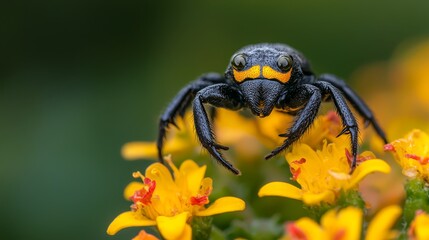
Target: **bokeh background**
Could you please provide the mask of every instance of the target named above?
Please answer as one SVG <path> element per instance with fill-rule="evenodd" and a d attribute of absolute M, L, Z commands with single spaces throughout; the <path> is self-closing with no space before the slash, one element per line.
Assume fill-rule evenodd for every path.
<path fill-rule="evenodd" d="M 210 71 L 223 72 L 233 52 L 244 45 L 261 42 L 278 42 L 287 43 L 303 52 L 311 62 L 316 72 L 331 72 L 348 79 L 364 65 L 388 60 L 397 50 L 429 37 L 429 1 L 416 1 L 369 0 L 351 1 L 288 1 L 282 0 L 258 1 L 254 0 L 238 1 L 219 0 L 215 1 L 122 1 L 44 0 L 40 1 L 10 1 L 0 8 L 0 113 L 0 239 L 128 239 L 137 232 L 126 230 L 111 238 L 105 234 L 107 226 L 116 215 L 128 208 L 129 203 L 122 199 L 122 188 L 131 180 L 130 173 L 148 165 L 143 161 L 126 162 L 120 155 L 121 146 L 128 141 L 156 139 L 157 118 L 169 101 L 181 87 L 201 74 Z"/>

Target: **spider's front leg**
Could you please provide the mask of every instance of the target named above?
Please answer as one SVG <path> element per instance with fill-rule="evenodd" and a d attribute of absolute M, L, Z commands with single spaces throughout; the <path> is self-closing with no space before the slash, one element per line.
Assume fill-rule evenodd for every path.
<path fill-rule="evenodd" d="M 237 110 L 242 108 L 243 102 L 242 96 L 238 89 L 226 84 L 217 84 L 205 88 L 198 92 L 193 102 L 193 109 L 195 126 L 197 135 L 203 147 L 222 165 L 235 174 L 239 176 L 240 171 L 234 167 L 231 163 L 224 159 L 224 158 L 219 150 L 228 150 L 228 148 L 217 143 L 216 142 L 207 114 L 204 108 L 204 103 L 210 104 L 215 107 L 221 107 L 233 110 Z"/>
<path fill-rule="evenodd" d="M 353 158 L 351 165 L 351 171 L 355 170 L 356 164 L 357 153 L 358 145 L 358 126 L 356 120 L 354 116 L 347 105 L 347 103 L 339 90 L 330 83 L 323 81 L 318 81 L 313 84 L 321 89 L 323 94 L 331 96 L 344 125 L 344 129 L 340 132 L 338 136 L 345 134 L 350 134 L 351 146 L 351 150 Z"/>
<path fill-rule="evenodd" d="M 167 127 L 171 124 L 177 127 L 175 122 L 175 118 L 179 116 L 183 117 L 187 109 L 191 104 L 197 92 L 202 89 L 208 86 L 219 83 L 223 83 L 227 80 L 221 75 L 216 73 L 209 73 L 200 77 L 181 89 L 168 106 L 165 111 L 162 115 L 159 122 L 159 130 L 157 142 L 158 156 L 160 162 L 163 162 L 163 155 L 162 150 L 166 134 Z"/>
<path fill-rule="evenodd" d="M 376 120 L 373 113 L 363 100 L 349 87 L 347 85 L 344 81 L 334 75 L 330 74 L 324 74 L 319 77 L 319 81 L 328 82 L 341 91 L 345 97 L 365 120 L 366 125 L 371 124 L 374 128 L 377 134 L 382 138 L 385 143 L 388 143 L 386 136 L 384 132 Z"/>
<path fill-rule="evenodd" d="M 289 97 L 285 98 L 283 102 L 281 102 L 279 107 L 299 107 L 304 106 L 298 113 L 292 126 L 288 129 L 287 133 L 279 135 L 286 138 L 282 145 L 275 149 L 269 154 L 264 158 L 267 160 L 273 157 L 278 154 L 282 151 L 290 146 L 300 138 L 307 130 L 311 125 L 316 117 L 320 106 L 322 101 L 322 96 L 320 90 L 316 87 L 309 84 L 305 84 L 300 87 L 298 87 L 296 91 L 292 92 Z"/>

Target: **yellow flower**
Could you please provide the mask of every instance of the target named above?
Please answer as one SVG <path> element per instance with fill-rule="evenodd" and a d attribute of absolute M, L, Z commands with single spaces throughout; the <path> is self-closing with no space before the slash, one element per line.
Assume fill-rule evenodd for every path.
<path fill-rule="evenodd" d="M 210 206 L 206 208 L 212 188 L 212 178 L 204 178 L 206 166 L 199 167 L 196 163 L 190 160 L 184 161 L 178 170 L 173 164 L 170 158 L 166 158 L 174 174 L 174 178 L 168 169 L 163 165 L 159 163 L 154 163 L 147 168 L 144 176 L 139 172 L 134 172 L 133 177 L 142 179 L 142 182 L 132 182 L 125 188 L 124 195 L 134 203 L 131 207 L 131 211 L 127 211 L 117 216 L 110 225 L 107 230 L 108 235 L 114 235 L 120 230 L 124 228 L 136 226 L 156 226 L 161 234 L 166 239 L 191 239 L 192 231 L 189 224 L 193 216 L 208 216 L 227 212 L 240 211 L 245 208 L 245 204 L 243 200 L 233 197 L 222 197 L 213 202 Z"/>
<path fill-rule="evenodd" d="M 286 223 L 286 229 L 287 235 L 282 239 L 287 240 L 298 240 L 302 239 L 311 240 L 316 240 L 320 239 L 329 240 L 356 240 L 361 239 L 361 233 L 363 218 L 363 214 L 361 209 L 353 207 L 348 207 L 338 211 L 333 209 L 324 214 L 321 219 L 320 225 L 310 218 L 305 217 L 293 222 Z M 394 205 L 382 209 L 373 219 L 370 223 L 367 230 L 365 240 L 377 240 L 390 239 L 393 237 L 397 236 L 397 232 L 390 230 L 401 212 L 401 207 Z"/>
<path fill-rule="evenodd" d="M 353 173 L 349 174 L 351 170 L 350 165 L 351 157 L 345 145 L 349 142 L 343 144 L 329 143 L 325 142 L 321 150 L 314 150 L 306 144 L 296 144 L 290 153 L 286 153 L 286 158 L 289 164 L 293 180 L 297 181 L 301 188 L 295 186 L 284 182 L 272 182 L 265 185 L 259 190 L 258 196 L 278 196 L 291 198 L 301 200 L 308 205 L 315 205 L 323 202 L 331 204 L 335 202 L 341 191 L 346 191 L 353 188 L 367 175 L 373 172 L 379 172 L 388 173 L 390 169 L 389 165 L 382 160 L 376 159 L 372 153 L 368 152 L 362 153 L 358 158 L 359 164 Z"/>
<path fill-rule="evenodd" d="M 423 211 L 417 211 L 414 220 L 412 221 L 410 226 L 408 230 L 408 238 L 411 240 L 425 240 L 429 239 L 429 227 L 428 229 L 429 223 L 429 214 Z"/>
<path fill-rule="evenodd" d="M 271 115 L 265 118 L 246 117 L 238 112 L 222 109 L 218 109 L 215 120 L 214 131 L 218 141 L 223 145 L 229 146 L 238 154 L 234 158 L 251 160 L 258 159 L 267 149 L 271 149 L 281 145 L 285 139 L 277 135 L 285 133 L 294 119 L 292 115 L 277 111 L 273 111 Z M 179 156 L 188 155 L 191 153 L 201 154 L 201 146 L 195 133 L 192 112 L 188 111 L 183 118 L 178 118 L 176 122 L 178 128 L 174 127 L 169 127 L 164 147 L 164 153 Z M 312 147 L 322 147 L 324 138 L 331 142 L 346 142 L 348 137 L 344 135 L 337 138 L 343 127 L 340 119 L 336 112 L 331 111 L 326 114 L 317 117 L 311 128 L 299 141 L 305 143 Z M 137 141 L 126 143 L 122 149 L 122 154 L 124 158 L 128 160 L 145 159 L 158 159 L 156 142 L 145 142 Z"/>
<path fill-rule="evenodd" d="M 413 130 L 403 138 L 394 141 L 389 144 L 385 145 L 385 150 L 393 152 L 396 160 L 403 170 L 402 171 L 404 175 L 410 178 L 414 178 L 418 177 L 423 179 L 427 182 L 429 182 L 429 135 L 424 132 L 420 130 Z"/>

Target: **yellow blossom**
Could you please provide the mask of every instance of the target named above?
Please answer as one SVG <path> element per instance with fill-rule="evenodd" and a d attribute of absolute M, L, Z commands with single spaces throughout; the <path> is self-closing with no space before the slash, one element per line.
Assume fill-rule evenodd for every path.
<path fill-rule="evenodd" d="M 429 214 L 423 211 L 417 211 L 414 220 L 412 221 L 410 226 L 408 230 L 408 238 L 411 240 L 425 240 L 429 239 L 429 227 L 428 229 L 429 223 Z"/>
<path fill-rule="evenodd" d="M 212 178 L 204 178 L 206 166 L 199 167 L 196 163 L 190 160 L 184 161 L 181 165 L 179 169 L 174 166 L 170 158 L 166 158 L 174 174 L 174 178 L 168 169 L 163 165 L 159 163 L 154 163 L 147 168 L 144 176 L 139 171 L 132 174 L 136 178 L 140 178 L 142 182 L 132 182 L 125 189 L 124 194 L 128 200 L 134 201 L 130 211 L 122 213 L 116 217 L 107 229 L 108 235 L 114 235 L 120 230 L 124 228 L 136 226 L 156 226 L 161 234 L 166 239 L 191 239 L 192 231 L 189 224 L 193 216 L 208 216 L 227 212 L 240 211 L 245 208 L 245 204 L 243 200 L 233 197 L 222 197 L 213 202 L 210 206 L 206 207 L 209 202 L 209 196 L 212 190 Z"/>
<path fill-rule="evenodd" d="M 277 111 L 273 111 L 270 116 L 263 118 L 245 117 L 243 113 L 218 108 L 214 124 L 214 131 L 218 142 L 224 145 L 231 147 L 237 154 L 236 158 L 251 160 L 256 159 L 264 153 L 268 149 L 272 149 L 282 144 L 284 138 L 277 135 L 285 133 L 293 121 L 294 117 L 283 112 Z M 178 127 L 169 127 L 164 147 L 164 153 L 178 156 L 191 153 L 201 153 L 201 146 L 195 133 L 192 112 L 188 111 L 183 118 L 178 117 L 176 123 Z M 323 145 L 323 139 L 327 139 L 330 142 L 343 142 L 347 141 L 347 136 L 343 136 L 337 137 L 343 127 L 340 119 L 336 112 L 331 111 L 323 115 L 317 117 L 310 129 L 299 141 L 315 148 Z M 145 159 L 154 159 L 158 158 L 156 142 L 144 142 L 139 141 L 126 143 L 122 149 L 122 154 L 124 158 L 128 160 Z"/>
<path fill-rule="evenodd" d="M 428 182 L 429 180 L 429 135 L 421 130 L 413 130 L 403 138 L 394 141 L 389 144 L 385 145 L 385 150 L 393 152 L 396 160 L 401 167 L 404 175 L 410 178 L 421 178 Z"/>
<path fill-rule="evenodd" d="M 314 150 L 306 144 L 296 144 L 290 153 L 286 153 L 286 158 L 289 164 L 292 175 L 292 179 L 297 181 L 301 188 L 299 188 L 291 184 L 283 182 L 271 182 L 262 187 L 259 191 L 259 196 L 281 196 L 301 200 L 308 205 L 315 205 L 324 202 L 331 204 L 335 202 L 341 191 L 346 191 L 353 188 L 367 175 L 373 172 L 379 172 L 388 173 L 390 169 L 389 165 L 382 160 L 376 159 L 371 152 L 364 152 L 357 159 L 359 163 L 354 172 L 350 174 L 351 169 L 350 166 L 351 157 L 346 147 L 345 143 L 327 143 L 326 140 L 321 150 Z"/>
<path fill-rule="evenodd" d="M 363 214 L 361 209 L 353 207 L 348 207 L 338 211 L 333 209 L 324 214 L 321 219 L 320 224 L 309 218 L 305 217 L 293 222 L 286 223 L 286 230 L 287 234 L 282 240 L 298 240 L 302 239 L 311 240 L 316 240 L 320 239 L 329 240 L 355 240 L 362 239 L 361 237 L 363 218 Z M 369 225 L 364 239 L 369 240 L 377 240 L 390 239 L 393 237 L 397 236 L 397 232 L 390 230 L 401 212 L 401 207 L 394 205 L 382 209 L 372 220 Z"/>

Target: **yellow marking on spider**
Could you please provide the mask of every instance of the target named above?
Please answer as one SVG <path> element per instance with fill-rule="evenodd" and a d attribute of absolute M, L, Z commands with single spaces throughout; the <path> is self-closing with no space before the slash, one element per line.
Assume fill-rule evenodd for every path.
<path fill-rule="evenodd" d="M 241 82 L 247 79 L 251 79 L 258 78 L 260 75 L 260 65 L 255 65 L 248 69 L 243 71 L 238 71 L 234 69 L 233 72 L 234 78 L 237 82 Z"/>
<path fill-rule="evenodd" d="M 291 74 L 292 69 L 291 69 L 286 73 L 279 72 L 275 70 L 268 66 L 263 66 L 263 69 L 262 74 L 264 78 L 269 79 L 275 79 L 283 83 L 285 83 L 289 81 Z"/>

